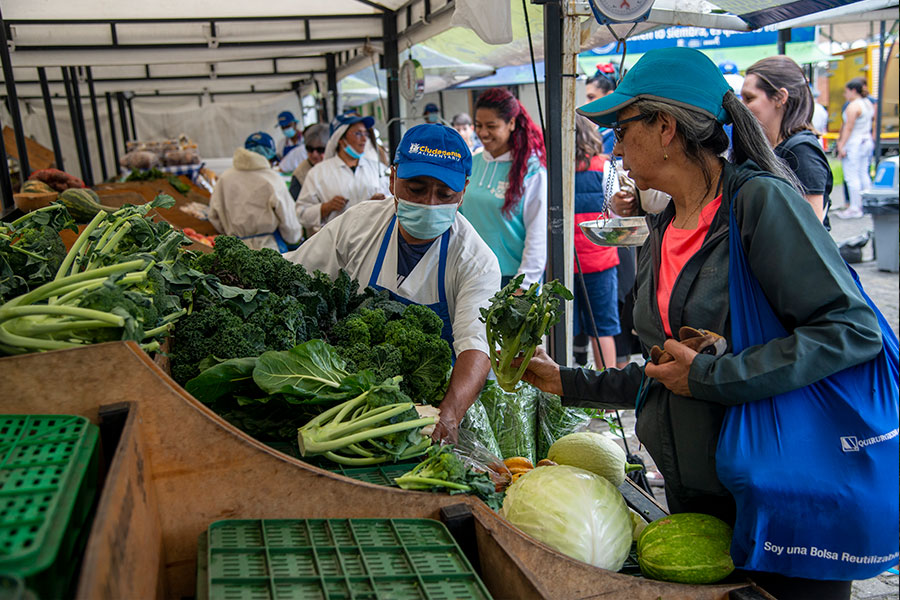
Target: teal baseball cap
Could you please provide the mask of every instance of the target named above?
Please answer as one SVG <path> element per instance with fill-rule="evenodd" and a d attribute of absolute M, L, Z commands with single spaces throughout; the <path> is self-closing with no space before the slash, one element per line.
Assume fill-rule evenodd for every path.
<path fill-rule="evenodd" d="M 618 111 L 641 99 L 657 100 L 702 111 L 724 124 L 730 122 L 730 117 L 722 105 L 723 97 L 731 88 L 716 65 L 708 57 L 698 50 L 682 47 L 673 47 L 647 51 L 628 72 L 613 92 L 575 110 L 600 125 L 610 126 L 615 124 Z"/>

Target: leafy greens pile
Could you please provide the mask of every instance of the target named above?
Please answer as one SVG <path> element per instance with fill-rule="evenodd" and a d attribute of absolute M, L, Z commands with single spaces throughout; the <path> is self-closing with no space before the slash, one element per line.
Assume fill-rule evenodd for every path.
<path fill-rule="evenodd" d="M 451 347 L 439 336 L 443 323 L 428 307 L 402 304 L 389 299 L 387 292 L 376 292 L 369 287 L 358 293 L 359 284 L 342 271 L 334 280 L 322 272 L 308 273 L 303 266 L 290 262 L 272 249 L 252 250 L 235 237 L 218 236 L 214 252 L 199 256 L 193 266 L 218 282 L 216 293 L 196 296 L 192 312 L 180 322 L 173 338 L 172 357 L 172 376 L 181 385 L 198 375 L 209 365 L 204 361 L 258 356 L 267 351 L 286 351 L 307 340 L 322 339 L 335 346 L 351 372 L 370 369 L 379 381 L 402 375 L 401 389 L 417 402 L 437 403 L 442 399 L 451 365 Z"/>
<path fill-rule="evenodd" d="M 491 352 L 492 366 L 499 385 L 507 392 L 514 392 L 516 384 L 520 381 L 535 350 L 550 327 L 560 320 L 559 307 L 561 299 L 572 300 L 573 294 L 556 280 L 543 284 L 533 283 L 525 293 L 517 294 L 525 275 L 520 274 L 494 296 L 489 307 L 480 309 L 482 322 L 486 324 L 487 339 Z M 522 356 L 522 361 L 518 368 L 512 368 L 513 359 Z"/>
<path fill-rule="evenodd" d="M 421 433 L 422 427 L 436 423 L 435 417 L 420 417 L 410 399 L 399 388 L 399 377 L 379 379 L 370 371 L 350 372 L 334 348 L 321 340 L 311 340 L 286 351 L 268 351 L 257 357 L 236 358 L 214 364 L 186 384 L 186 390 L 238 427 L 254 429 L 263 441 L 286 441 L 297 438 L 302 456 L 323 455 L 334 462 L 359 466 L 411 458 L 423 454 L 431 443 L 430 439 Z"/>
<path fill-rule="evenodd" d="M 395 479 L 396 484 L 403 489 L 453 493 L 473 493 L 479 497 L 494 510 L 500 510 L 503 500 L 503 492 L 497 492 L 495 484 L 486 472 L 477 472 L 466 466 L 462 459 L 454 452 L 452 445 L 435 445 L 428 449 L 428 457 L 410 471 Z"/>
<path fill-rule="evenodd" d="M 60 248 L 59 231 L 71 223 L 64 208 L 53 205 L 13 222 L 0 239 L 5 244 L 3 290 L 10 294 L 0 309 L 0 352 L 11 354 L 76 347 L 81 345 L 116 340 L 135 340 L 148 352 L 159 348 L 159 343 L 185 311 L 181 308 L 176 281 L 188 270 L 180 247 L 189 241 L 166 222 L 155 223 L 146 215 L 152 208 L 173 206 L 172 197 L 162 195 L 142 206 L 127 205 L 112 213 L 101 211 L 94 217 L 60 261 Z M 16 254 L 26 254 L 25 264 L 15 264 Z"/>

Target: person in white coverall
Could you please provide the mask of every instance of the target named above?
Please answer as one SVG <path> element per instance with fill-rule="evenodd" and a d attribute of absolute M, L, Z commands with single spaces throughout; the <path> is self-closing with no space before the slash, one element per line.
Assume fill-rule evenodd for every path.
<path fill-rule="evenodd" d="M 283 252 L 302 239 L 302 228 L 295 214 L 294 202 L 281 177 L 270 165 L 275 156 L 275 144 L 271 136 L 263 132 L 257 132 L 248 137 L 243 148 L 236 149 L 233 158 L 233 166 L 224 172 L 217 182 L 210 199 L 209 220 L 218 232 L 239 237 L 251 248 L 258 249 L 267 247 Z"/>
<path fill-rule="evenodd" d="M 447 392 L 440 405 L 440 420 L 432 437 L 456 442 L 459 423 L 480 392 L 490 369 L 489 352 L 484 325 L 479 320 L 479 309 L 488 305 L 492 296 L 500 286 L 500 269 L 495 255 L 465 218 L 458 211 L 471 172 L 472 156 L 464 140 L 454 129 L 438 124 L 422 124 L 408 130 L 401 141 L 390 176 L 392 198 L 358 204 L 324 226 L 322 230 L 286 257 L 310 270 L 318 269 L 334 277 L 342 269 L 365 286 L 388 290 L 392 298 L 401 302 L 425 305 L 433 309 L 445 323 L 441 334 L 453 347 L 455 361 Z"/>
<path fill-rule="evenodd" d="M 382 166 L 364 155 L 368 133 L 367 129 L 375 123 L 371 117 L 350 116 L 342 119 L 341 123 L 333 132 L 326 147 L 325 160 L 314 166 L 308 173 L 296 202 L 297 217 L 307 232 L 314 232 L 352 206 L 366 200 L 383 199 L 388 191 L 388 181 L 384 175 Z"/>

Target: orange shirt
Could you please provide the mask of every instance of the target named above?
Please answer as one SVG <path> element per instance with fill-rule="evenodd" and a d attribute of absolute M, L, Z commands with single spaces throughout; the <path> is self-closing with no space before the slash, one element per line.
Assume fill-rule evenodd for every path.
<path fill-rule="evenodd" d="M 671 221 L 664 233 L 661 249 L 661 260 L 658 278 L 657 301 L 665 333 L 668 337 L 672 337 L 669 319 L 669 306 L 672 290 L 679 274 L 686 263 L 700 248 L 716 212 L 721 204 L 721 194 L 711 202 L 701 209 L 697 229 L 680 229 L 673 226 Z"/>

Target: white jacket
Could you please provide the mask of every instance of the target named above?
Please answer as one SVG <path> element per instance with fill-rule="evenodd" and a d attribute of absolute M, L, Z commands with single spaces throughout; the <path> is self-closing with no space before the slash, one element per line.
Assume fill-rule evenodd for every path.
<path fill-rule="evenodd" d="M 479 308 L 488 306 L 491 298 L 500 287 L 500 270 L 496 257 L 467 220 L 458 213 L 450 232 L 445 278 L 445 287 L 454 340 L 453 347 L 457 356 L 467 350 L 476 349 L 488 354 L 485 326 L 479 320 Z M 365 202 L 346 211 L 303 244 L 295 251 L 285 254 L 285 258 L 303 265 L 310 271 L 318 269 L 335 278 L 341 268 L 358 280 L 361 288 L 367 286 L 372 275 L 385 232 L 395 212 L 393 197 L 379 201 Z M 398 252 L 397 238 L 399 227 L 394 226 L 377 284 L 419 304 L 432 304 L 439 301 L 439 291 L 437 285 L 440 248 L 440 239 L 435 240 L 416 266 L 402 282 L 398 284 L 397 270 Z"/>
<path fill-rule="evenodd" d="M 335 155 L 322 161 L 311 169 L 307 175 L 296 203 L 296 209 L 299 222 L 308 229 L 316 229 L 335 218 L 342 213 L 337 211 L 330 213 L 323 221 L 321 217 L 321 204 L 330 200 L 337 195 L 348 199 L 344 211 L 359 203 L 370 199 L 376 194 L 389 195 L 389 185 L 380 165 L 363 156 L 355 169 L 351 169 L 339 156 Z"/>
<path fill-rule="evenodd" d="M 212 194 L 210 201 L 209 219 L 218 232 L 242 238 L 249 247 L 256 249 L 266 247 L 277 249 L 275 238 L 270 234 L 277 229 L 286 242 L 295 243 L 302 238 L 302 228 L 296 217 L 293 200 L 281 176 L 271 168 L 266 157 L 239 147 L 233 155 L 233 167 L 226 170 L 218 180 Z"/>

